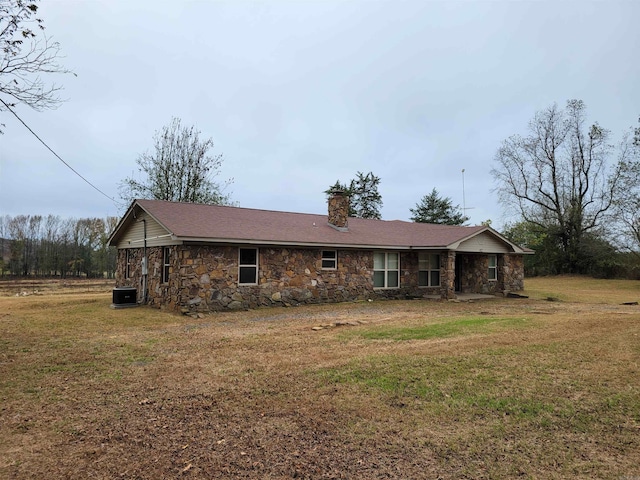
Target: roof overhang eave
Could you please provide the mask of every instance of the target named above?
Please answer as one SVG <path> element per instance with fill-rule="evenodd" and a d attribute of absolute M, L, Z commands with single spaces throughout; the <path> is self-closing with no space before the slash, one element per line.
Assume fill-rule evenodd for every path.
<path fill-rule="evenodd" d="M 109 237 L 107 243 L 108 246 L 115 246 L 115 243 L 118 237 L 120 237 L 123 226 L 127 223 L 128 219 L 132 213 L 134 207 L 138 200 L 134 200 L 127 209 L 127 210 L 118 223 Z"/>
<path fill-rule="evenodd" d="M 402 245 L 382 245 L 327 242 L 300 242 L 266 239 L 232 238 L 215 238 L 193 237 L 186 237 L 178 236 L 174 238 L 184 243 L 200 243 L 223 244 L 246 245 L 285 246 L 286 247 L 336 248 L 390 250 L 412 250 L 417 247 Z M 441 247 L 418 247 L 432 249 Z"/>
<path fill-rule="evenodd" d="M 510 254 L 531 254 L 535 252 L 528 252 L 514 244 L 510 242 L 505 243 L 511 248 Z M 452 243 L 444 248 L 449 249 L 447 250 L 457 251 L 464 240 L 463 240 Z M 479 251 L 478 253 L 487 253 L 485 252 Z M 463 253 L 469 253 L 464 251 L 463 251 Z"/>
<path fill-rule="evenodd" d="M 132 223 L 131 216 L 135 221 L 136 215 L 136 207 L 145 212 L 153 220 L 157 223 L 175 239 L 175 235 L 157 218 L 139 203 L 138 198 L 131 203 L 131 204 L 111 234 L 108 240 L 108 246 L 114 246 L 117 241 L 122 235 L 122 230 L 128 223 Z"/>

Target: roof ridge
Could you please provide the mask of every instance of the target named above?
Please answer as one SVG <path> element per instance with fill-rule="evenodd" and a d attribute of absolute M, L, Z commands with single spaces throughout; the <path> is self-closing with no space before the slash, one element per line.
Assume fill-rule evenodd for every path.
<path fill-rule="evenodd" d="M 236 209 L 258 212 L 267 212 L 279 214 L 304 215 L 311 216 L 327 216 L 327 213 L 316 213 L 300 212 L 281 210 L 266 209 L 250 207 L 244 207 L 237 205 L 230 205 L 210 204 L 194 202 L 183 202 L 155 199 L 136 199 L 135 202 L 146 202 L 163 203 L 172 205 L 197 206 Z M 384 219 L 369 218 L 353 217 L 349 216 L 348 219 L 353 221 L 354 220 L 358 222 L 365 221 L 370 221 L 385 222 L 389 223 L 396 222 L 404 224 L 420 224 L 423 222 L 415 222 L 408 220 L 394 219 L 390 220 Z M 424 223 L 424 225 L 434 226 L 437 228 L 461 228 L 484 228 L 485 226 L 479 225 L 475 226 L 465 225 L 450 225 L 430 223 Z"/>
<path fill-rule="evenodd" d="M 250 207 L 244 207 L 237 205 L 229 205 L 211 204 L 192 202 L 181 202 L 164 200 L 154 199 L 136 199 L 135 202 L 155 202 L 176 205 L 189 205 L 207 207 L 225 208 L 234 209 L 249 210 L 259 212 L 265 212 L 278 213 L 302 215 L 307 215 L 320 216 L 326 214 L 318 213 L 297 212 L 281 210 L 265 209 Z"/>

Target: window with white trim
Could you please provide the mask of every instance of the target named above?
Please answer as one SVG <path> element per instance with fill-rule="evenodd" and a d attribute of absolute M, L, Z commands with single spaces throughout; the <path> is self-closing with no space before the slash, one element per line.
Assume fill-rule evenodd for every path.
<path fill-rule="evenodd" d="M 426 252 L 419 252 L 419 261 L 418 284 L 421 287 L 433 287 L 440 286 L 440 255 Z"/>
<path fill-rule="evenodd" d="M 170 263 L 170 251 L 171 251 L 170 247 L 163 247 L 163 258 L 162 279 L 162 283 L 169 283 Z"/>
<path fill-rule="evenodd" d="M 258 248 L 239 248 L 239 284 L 258 284 Z"/>
<path fill-rule="evenodd" d="M 322 250 L 321 268 L 325 270 L 335 270 L 337 267 L 337 250 Z"/>
<path fill-rule="evenodd" d="M 374 252 L 374 266 L 373 270 L 374 278 L 374 288 L 399 288 L 400 269 L 399 253 L 387 252 Z"/>
<path fill-rule="evenodd" d="M 489 255 L 488 258 L 488 280 L 491 281 L 496 281 L 497 279 L 497 255 Z"/>

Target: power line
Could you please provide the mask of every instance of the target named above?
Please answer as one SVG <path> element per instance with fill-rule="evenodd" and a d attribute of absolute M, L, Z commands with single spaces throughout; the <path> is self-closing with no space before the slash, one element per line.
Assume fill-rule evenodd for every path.
<path fill-rule="evenodd" d="M 94 189 L 117 205 L 122 207 L 123 203 L 119 202 L 105 193 L 93 184 L 83 176 L 71 166 L 63 159 L 50 147 L 17 115 L 6 102 L 0 98 L 0 102 L 5 106 L 7 110 L 11 112 L 29 131 L 32 134 L 57 158 L 67 167 L 79 177 Z"/>

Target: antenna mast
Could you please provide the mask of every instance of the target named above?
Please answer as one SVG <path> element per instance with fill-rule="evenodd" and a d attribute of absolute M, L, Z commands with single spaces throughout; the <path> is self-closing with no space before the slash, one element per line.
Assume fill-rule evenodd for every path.
<path fill-rule="evenodd" d="M 466 209 L 465 190 L 465 183 L 464 176 L 465 170 L 463 167 L 462 172 L 462 183 L 463 203 L 463 215 L 466 215 Z"/>

